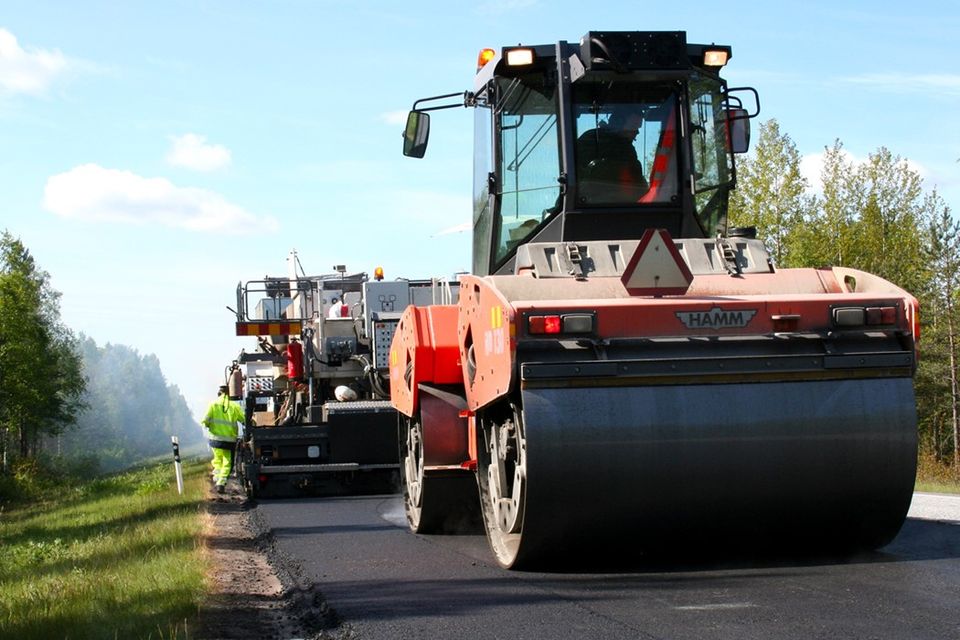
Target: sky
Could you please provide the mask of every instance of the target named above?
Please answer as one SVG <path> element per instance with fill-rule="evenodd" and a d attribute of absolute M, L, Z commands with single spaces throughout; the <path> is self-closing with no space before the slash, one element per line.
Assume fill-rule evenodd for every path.
<path fill-rule="evenodd" d="M 465 108 L 435 113 L 427 157 L 418 161 L 401 156 L 403 119 L 415 99 L 471 89 L 478 51 L 484 47 L 576 41 L 590 30 L 684 30 L 689 42 L 729 44 L 734 54 L 724 74 L 733 86 L 753 86 L 761 96 L 761 113 L 752 126 L 775 117 L 804 158 L 804 166 L 815 183 L 819 155 L 838 138 L 854 159 L 863 160 L 883 145 L 906 160 L 957 214 L 960 210 L 960 93 L 956 40 L 960 30 L 960 7 L 955 0 L 754 2 L 687 3 L 477 0 L 473 3 L 297 0 L 85 0 L 0 0 L 0 226 L 22 240 L 59 293 L 64 324 L 102 344 L 124 344 L 158 358 L 167 381 L 178 386 L 196 416 L 202 415 L 231 359 L 254 342 L 233 335 L 237 283 L 287 274 L 286 257 L 294 249 L 308 275 L 328 274 L 337 263 L 354 272 L 384 267 L 387 279 L 443 277 L 469 269 L 472 160 L 472 116 Z"/>

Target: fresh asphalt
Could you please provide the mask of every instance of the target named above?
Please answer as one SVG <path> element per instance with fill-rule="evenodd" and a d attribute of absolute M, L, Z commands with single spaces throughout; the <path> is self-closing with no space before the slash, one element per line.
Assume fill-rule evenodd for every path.
<path fill-rule="evenodd" d="M 562 568 L 552 572 L 510 572 L 496 567 L 482 535 L 418 536 L 407 530 L 401 500 L 395 495 L 262 501 L 256 507 L 280 548 L 306 578 L 315 582 L 351 638 L 368 639 L 423 638 L 494 639 L 623 638 L 782 639 L 841 638 L 960 638 L 960 498 L 916 493 L 910 515 L 899 536 L 881 551 L 850 558 L 773 558 L 649 565 Z"/>

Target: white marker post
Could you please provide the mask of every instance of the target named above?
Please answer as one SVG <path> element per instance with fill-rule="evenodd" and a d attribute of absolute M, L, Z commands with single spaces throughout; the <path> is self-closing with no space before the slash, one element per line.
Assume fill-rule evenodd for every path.
<path fill-rule="evenodd" d="M 179 496 L 183 494 L 183 479 L 179 448 L 179 441 L 177 436 L 171 436 L 174 456 L 174 462 L 177 484 L 178 492 Z"/>

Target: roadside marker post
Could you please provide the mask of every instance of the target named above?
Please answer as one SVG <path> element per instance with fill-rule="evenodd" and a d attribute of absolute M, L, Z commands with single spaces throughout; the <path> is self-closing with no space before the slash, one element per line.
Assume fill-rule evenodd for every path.
<path fill-rule="evenodd" d="M 178 491 L 179 496 L 183 494 L 183 478 L 179 447 L 179 441 L 177 436 L 171 436 L 173 450 L 175 471 Z"/>

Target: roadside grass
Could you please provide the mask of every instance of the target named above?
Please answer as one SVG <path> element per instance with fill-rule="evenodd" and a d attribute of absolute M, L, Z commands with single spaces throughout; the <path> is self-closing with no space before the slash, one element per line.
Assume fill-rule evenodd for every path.
<path fill-rule="evenodd" d="M 918 459 L 917 479 L 915 487 L 915 491 L 937 493 L 960 494 L 960 470 L 939 462 L 931 454 L 921 453 Z"/>
<path fill-rule="evenodd" d="M 127 638 L 188 640 L 204 590 L 205 554 L 201 539 L 207 474 L 205 463 L 198 461 L 184 464 L 185 488 L 183 497 L 177 494 L 172 464 L 168 463 L 97 479 L 44 496 L 45 501 L 0 513 L 0 638 L 32 639 Z"/>

